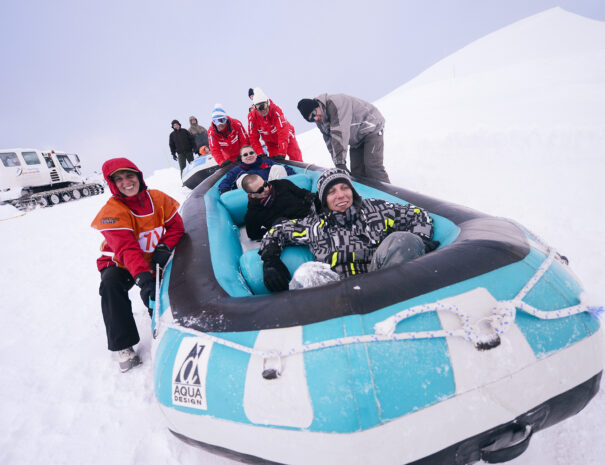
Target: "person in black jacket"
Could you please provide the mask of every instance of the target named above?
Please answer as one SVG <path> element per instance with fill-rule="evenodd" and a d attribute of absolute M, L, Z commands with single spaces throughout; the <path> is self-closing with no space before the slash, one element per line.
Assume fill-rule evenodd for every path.
<path fill-rule="evenodd" d="M 260 175 L 250 174 L 244 177 L 242 181 L 242 187 L 248 194 L 248 210 L 245 216 L 246 230 L 249 238 L 253 240 L 261 240 L 272 225 L 287 219 L 295 219 L 302 218 L 314 211 L 314 202 L 315 196 L 312 192 L 298 187 L 293 183 L 285 179 L 280 179 L 266 182 Z"/>
<path fill-rule="evenodd" d="M 176 162 L 178 153 L 178 157 L 179 167 L 182 174 L 187 162 L 193 162 L 193 151 L 195 148 L 195 142 L 194 138 L 189 131 L 181 127 L 179 121 L 175 119 L 171 124 L 173 131 L 169 137 L 169 144 L 172 156 Z"/>

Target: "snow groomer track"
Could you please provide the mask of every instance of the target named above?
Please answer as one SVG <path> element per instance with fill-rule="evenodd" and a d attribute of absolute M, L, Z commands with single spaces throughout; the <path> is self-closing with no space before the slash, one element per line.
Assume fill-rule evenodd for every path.
<path fill-rule="evenodd" d="M 171 432 L 185 441 L 247 463 L 346 464 L 458 464 L 508 461 L 525 451 L 533 434 L 582 410 L 599 389 L 603 364 L 602 332 L 594 314 L 601 310 L 581 301 L 583 290 L 564 259 L 519 224 L 388 185 L 357 179 L 354 186 L 360 195 L 421 206 L 431 212 L 440 248 L 404 265 L 354 277 L 318 288 L 269 294 L 262 282 L 262 264 L 255 249 L 243 251 L 239 235 L 247 200 L 241 189 L 219 196 L 217 184 L 227 170 L 221 169 L 197 186 L 182 208 L 186 232 L 165 272 L 153 321 L 154 390 Z M 322 168 L 291 163 L 299 173 L 290 178 L 299 185 L 313 190 Z M 281 256 L 291 271 L 311 257 L 308 250 L 290 246 Z"/>

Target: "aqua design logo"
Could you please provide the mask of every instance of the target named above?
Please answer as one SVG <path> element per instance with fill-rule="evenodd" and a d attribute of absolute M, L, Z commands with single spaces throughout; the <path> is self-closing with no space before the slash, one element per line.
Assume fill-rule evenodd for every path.
<path fill-rule="evenodd" d="M 172 381 L 173 404 L 207 411 L 206 384 L 207 368 L 212 346 L 212 342 L 203 339 L 191 337 L 186 337 L 182 341 L 177 354 L 173 368 Z"/>

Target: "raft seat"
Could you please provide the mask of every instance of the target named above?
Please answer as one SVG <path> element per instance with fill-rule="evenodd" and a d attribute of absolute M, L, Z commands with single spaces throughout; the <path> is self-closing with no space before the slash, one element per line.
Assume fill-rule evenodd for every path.
<path fill-rule="evenodd" d="M 246 251 L 240 258 L 240 269 L 242 274 L 254 295 L 270 294 L 263 281 L 263 264 L 257 249 Z M 289 270 L 292 276 L 299 266 L 306 262 L 314 260 L 314 256 L 307 246 L 286 246 L 281 255 L 281 259 Z"/>
<path fill-rule="evenodd" d="M 256 295 L 268 294 L 270 293 L 263 283 L 263 264 L 258 252 L 258 247 L 248 250 L 241 255 L 239 261 L 241 273 L 248 285 L 252 293 Z M 231 217 L 234 224 L 240 227 L 244 225 L 244 219 L 247 209 L 248 197 L 243 189 L 236 189 L 225 193 L 220 196 L 220 202 L 224 205 Z M 287 246 L 282 253 L 281 258 L 292 275 L 302 263 L 315 259 L 307 246 Z M 285 178 L 292 182 L 299 187 L 313 191 L 313 183 L 310 177 L 303 174 L 295 174 Z"/>

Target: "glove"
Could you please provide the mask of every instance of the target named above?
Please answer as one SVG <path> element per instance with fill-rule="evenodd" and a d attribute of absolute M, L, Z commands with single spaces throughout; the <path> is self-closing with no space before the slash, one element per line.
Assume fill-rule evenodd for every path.
<path fill-rule="evenodd" d="M 176 161 L 177 161 L 177 155 L 173 153 L 172 156 L 173 160 Z"/>
<path fill-rule="evenodd" d="M 140 293 L 141 298 L 146 307 L 150 309 L 150 301 L 155 301 L 155 280 L 152 275 L 149 271 L 139 273 L 135 278 L 135 284 L 141 288 Z"/>
<path fill-rule="evenodd" d="M 161 243 L 156 246 L 151 258 L 151 263 L 155 270 L 155 264 L 159 264 L 161 268 L 164 268 L 172 253 L 169 247 L 165 243 Z"/>
<path fill-rule="evenodd" d="M 341 163 L 343 164 L 335 164 L 336 168 L 342 169 L 346 171 L 346 172 L 350 174 L 350 172 L 346 165 L 347 164 Z"/>
<path fill-rule="evenodd" d="M 423 241 L 425 245 L 425 253 L 427 253 L 431 252 L 439 247 L 440 243 L 439 241 L 427 240 L 429 239 L 422 238 Z"/>
<path fill-rule="evenodd" d="M 263 262 L 264 283 L 268 290 L 272 292 L 277 292 L 287 290 L 291 276 L 289 271 L 281 259 L 275 257 Z"/>
<path fill-rule="evenodd" d="M 275 161 L 284 161 L 286 159 L 284 155 L 279 154 L 272 157 L 271 158 Z"/>
<path fill-rule="evenodd" d="M 228 167 L 236 164 L 233 161 L 229 160 L 224 160 L 220 165 L 221 168 Z"/>

